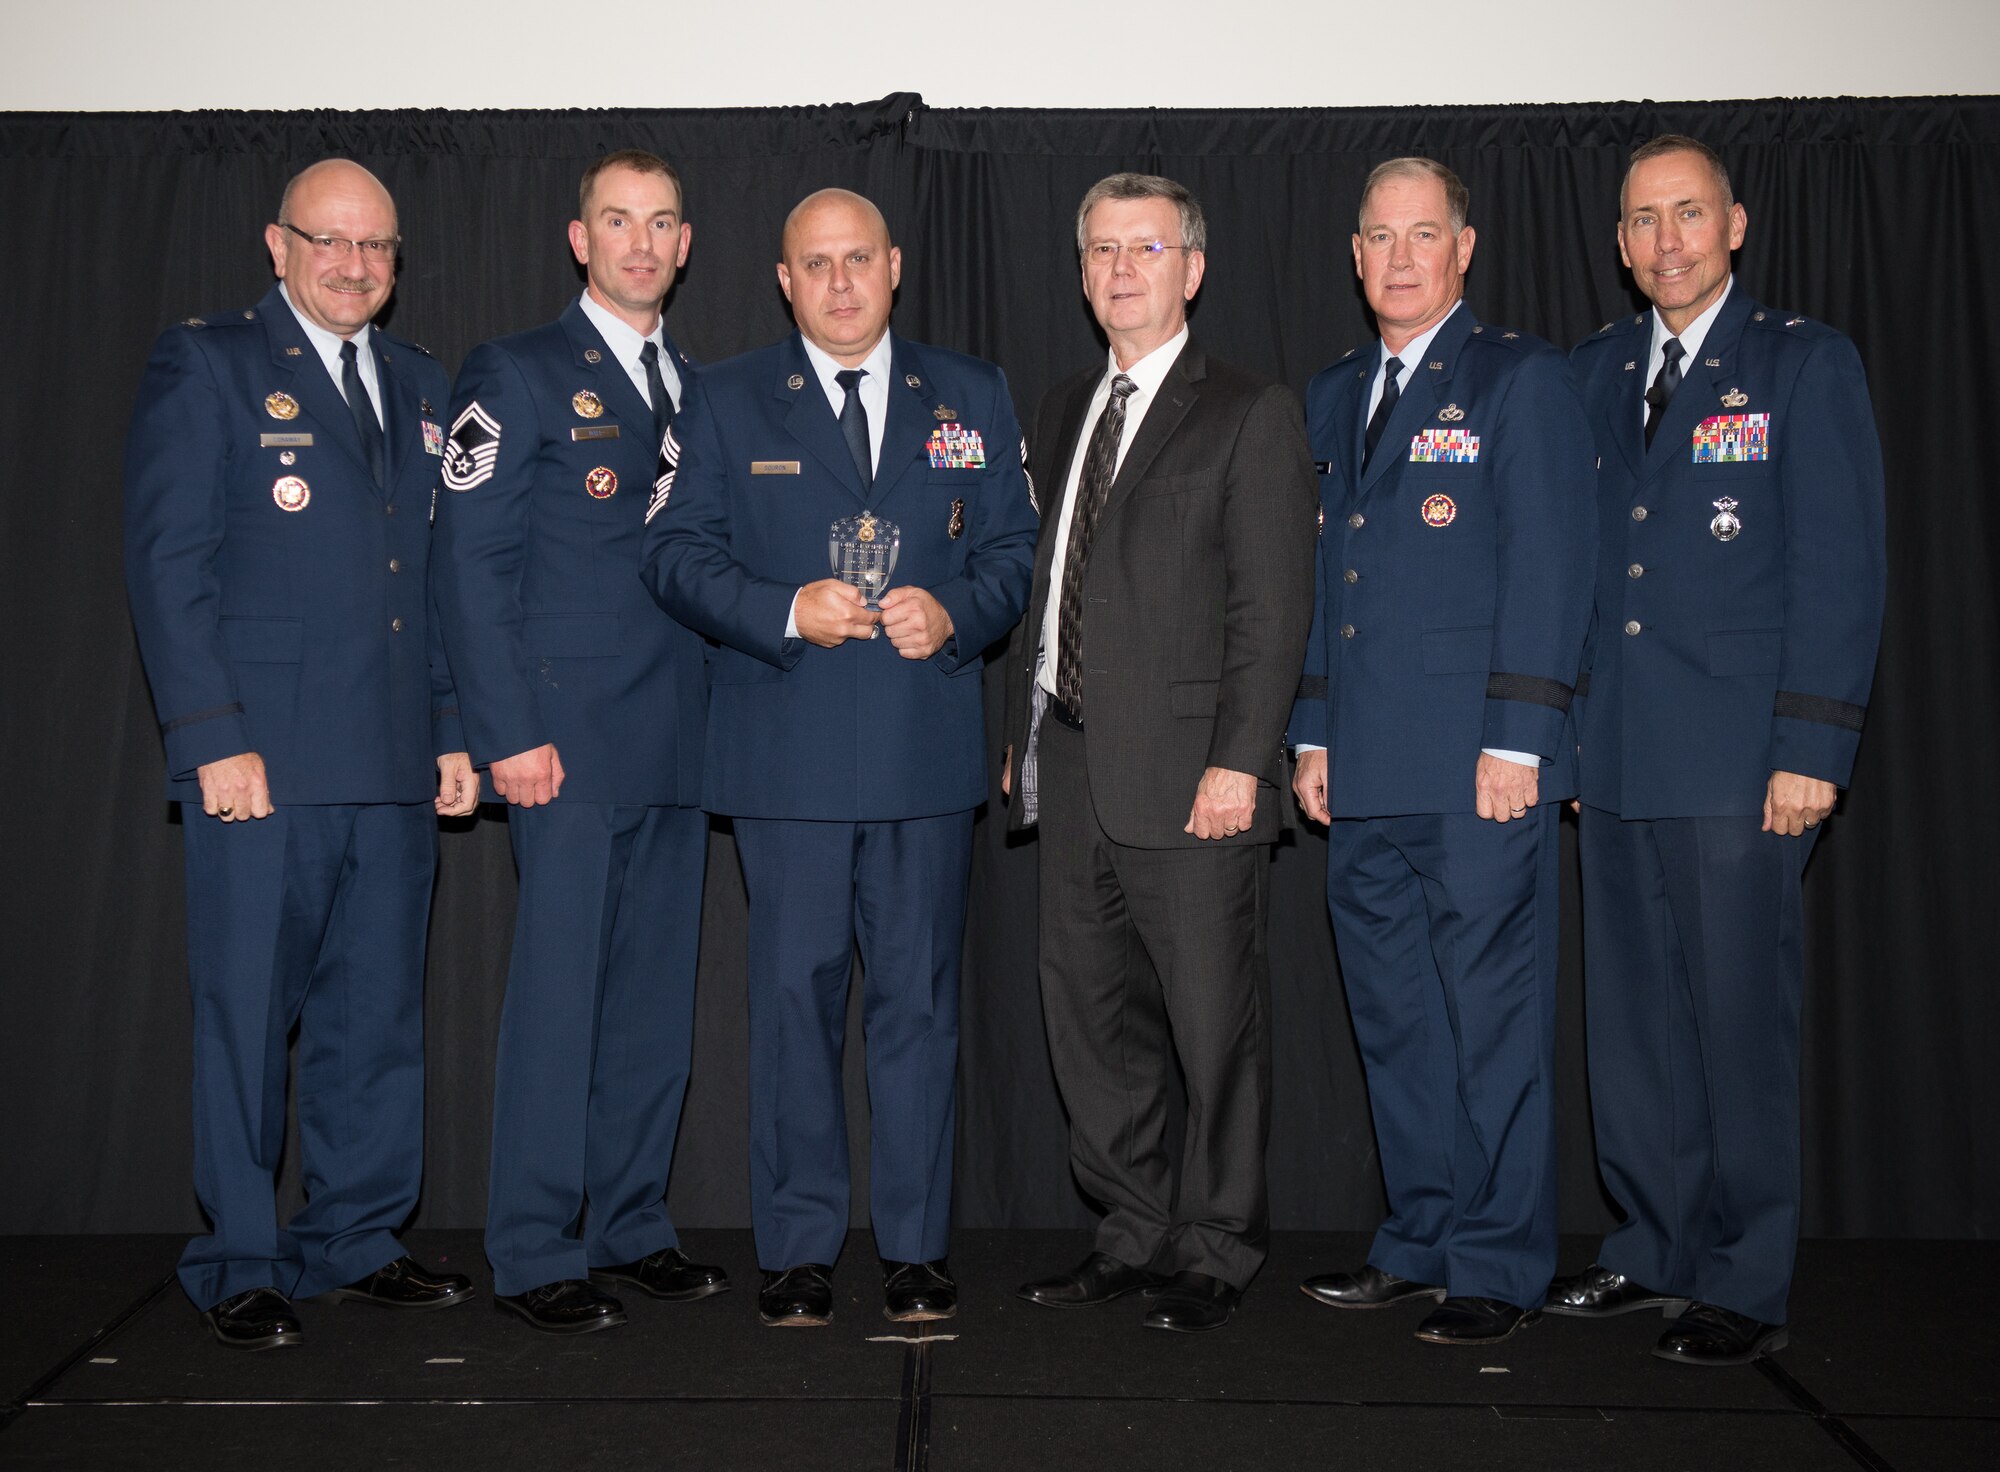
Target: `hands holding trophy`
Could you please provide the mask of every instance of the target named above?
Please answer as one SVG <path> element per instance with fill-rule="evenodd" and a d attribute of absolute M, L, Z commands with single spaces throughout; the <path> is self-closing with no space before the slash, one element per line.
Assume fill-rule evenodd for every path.
<path fill-rule="evenodd" d="M 835 521 L 830 528 L 829 552 L 832 569 L 837 578 L 861 591 L 868 609 L 879 611 L 881 597 L 895 568 L 900 546 L 900 528 L 866 511 L 858 517 L 850 517 Z"/>

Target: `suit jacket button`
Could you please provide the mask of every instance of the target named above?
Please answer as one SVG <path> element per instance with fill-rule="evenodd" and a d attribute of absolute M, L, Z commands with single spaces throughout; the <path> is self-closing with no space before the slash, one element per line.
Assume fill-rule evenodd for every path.
<path fill-rule="evenodd" d="M 1628 567 L 1628 577 L 1634 579 L 1643 577 L 1645 570 L 1641 564 L 1635 563 Z"/>
<path fill-rule="evenodd" d="M 1348 623 L 1341 626 L 1341 634 L 1343 638 L 1351 639 L 1355 636 L 1356 630 L 1354 625 Z"/>
<path fill-rule="evenodd" d="M 1357 583 L 1359 578 L 1358 572 L 1351 568 L 1344 571 L 1343 575 L 1343 581 L 1350 585 Z"/>
<path fill-rule="evenodd" d="M 392 503 L 385 506 L 385 514 L 391 515 L 395 514 L 396 506 Z"/>
<path fill-rule="evenodd" d="M 1631 516 L 1634 521 L 1643 521 L 1647 518 L 1648 512 L 1646 507 L 1642 506 L 1637 506 L 1632 509 Z"/>
<path fill-rule="evenodd" d="M 392 574 L 400 572 L 400 563 L 399 559 L 393 558 L 389 560 L 388 569 Z"/>
<path fill-rule="evenodd" d="M 392 632 L 400 633 L 403 629 L 404 625 L 403 620 L 399 617 L 393 619 L 391 624 Z"/>
<path fill-rule="evenodd" d="M 1351 528 L 1360 529 L 1364 524 L 1365 518 L 1359 511 L 1351 514 L 1347 519 L 1348 523 Z"/>
<path fill-rule="evenodd" d="M 1624 628 L 1624 632 L 1629 636 L 1637 636 L 1641 631 L 1642 626 L 1638 620 L 1630 620 L 1625 623 Z"/>

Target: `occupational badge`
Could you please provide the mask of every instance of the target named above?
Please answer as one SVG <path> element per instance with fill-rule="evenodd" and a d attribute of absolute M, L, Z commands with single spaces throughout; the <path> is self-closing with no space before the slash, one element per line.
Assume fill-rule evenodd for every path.
<path fill-rule="evenodd" d="M 595 393 L 587 389 L 579 391 L 573 395 L 571 402 L 574 412 L 584 418 L 594 419 L 602 416 L 604 409 L 603 403 Z"/>
<path fill-rule="evenodd" d="M 1738 388 L 1733 388 L 1722 396 L 1720 402 L 1724 407 L 1734 409 L 1744 407 L 1748 402 L 1748 395 Z"/>
<path fill-rule="evenodd" d="M 268 414 L 276 419 L 289 421 L 296 418 L 301 410 L 296 400 L 286 393 L 280 391 L 269 394 L 264 401 L 264 406 Z"/>
<path fill-rule="evenodd" d="M 425 418 L 421 423 L 423 442 L 426 452 L 434 456 L 443 456 L 445 447 L 445 435 L 441 424 Z"/>
<path fill-rule="evenodd" d="M 502 426 L 476 401 L 470 402 L 453 423 L 444 455 L 441 474 L 444 485 L 455 493 L 469 491 L 492 477 L 497 462 Z"/>
<path fill-rule="evenodd" d="M 940 421 L 949 421 L 957 417 L 957 411 L 949 407 L 939 406 L 933 410 L 934 417 Z"/>
<path fill-rule="evenodd" d="M 274 482 L 272 492 L 274 501 L 281 510 L 288 512 L 297 512 L 305 509 L 310 499 L 310 490 L 306 481 L 296 476 L 283 476 Z"/>
<path fill-rule="evenodd" d="M 1741 532 L 1741 521 L 1734 513 L 1739 503 L 1733 498 L 1725 496 L 1712 502 L 1718 513 L 1711 521 L 1709 530 L 1716 539 L 1723 542 L 1733 541 Z"/>
<path fill-rule="evenodd" d="M 1466 413 L 1454 403 L 1449 404 L 1439 411 L 1438 417 L 1440 421 L 1450 423 L 1462 421 Z"/>
<path fill-rule="evenodd" d="M 615 472 L 608 467 L 600 466 L 592 469 L 585 476 L 584 487 L 589 495 L 596 499 L 602 500 L 610 498 L 617 491 L 618 481 Z"/>
<path fill-rule="evenodd" d="M 1457 510 L 1455 503 L 1449 495 L 1437 494 L 1426 499 L 1421 508 L 1421 516 L 1426 525 L 1436 528 L 1442 528 L 1451 524 L 1455 518 Z"/>
<path fill-rule="evenodd" d="M 1769 460 L 1769 412 L 1710 416 L 1698 425 L 1692 437 L 1692 458 L 1694 464 L 1724 464 L 1761 462 Z"/>
<path fill-rule="evenodd" d="M 962 498 L 954 498 L 951 504 L 950 517 L 947 530 L 950 539 L 957 540 L 962 536 L 965 529 L 964 510 L 964 502 Z"/>

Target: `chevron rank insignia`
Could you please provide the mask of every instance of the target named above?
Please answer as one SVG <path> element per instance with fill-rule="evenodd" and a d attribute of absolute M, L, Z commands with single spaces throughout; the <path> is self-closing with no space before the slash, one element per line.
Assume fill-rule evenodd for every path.
<path fill-rule="evenodd" d="M 503 427 L 473 400 L 453 423 L 443 460 L 442 478 L 446 487 L 455 492 L 466 492 L 489 480 L 494 475 Z"/>

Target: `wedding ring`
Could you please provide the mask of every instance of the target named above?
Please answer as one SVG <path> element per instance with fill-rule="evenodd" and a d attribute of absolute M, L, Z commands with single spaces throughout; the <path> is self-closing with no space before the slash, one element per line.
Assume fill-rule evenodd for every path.
<path fill-rule="evenodd" d="M 217 816 L 224 819 L 232 817 L 234 808 L 225 806 L 217 809 Z"/>

